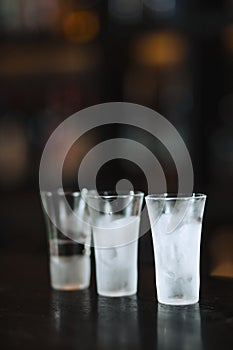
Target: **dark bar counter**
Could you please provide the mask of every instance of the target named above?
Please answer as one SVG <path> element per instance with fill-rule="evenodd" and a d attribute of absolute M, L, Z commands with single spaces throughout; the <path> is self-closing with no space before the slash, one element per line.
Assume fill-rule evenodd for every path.
<path fill-rule="evenodd" d="M 123 298 L 109 298 L 97 296 L 95 283 L 93 275 L 91 286 L 88 290 L 68 292 L 55 291 L 50 288 L 49 283 L 47 257 L 42 255 L 26 255 L 1 253 L 0 261 L 0 349 L 7 349 L 130 349 L 175 349 L 179 350 L 220 349 L 233 349 L 233 279 L 202 278 L 200 301 L 197 305 L 178 307 L 157 304 L 156 297 L 153 266 L 145 265 L 139 267 L 139 289 L 137 295 Z"/>

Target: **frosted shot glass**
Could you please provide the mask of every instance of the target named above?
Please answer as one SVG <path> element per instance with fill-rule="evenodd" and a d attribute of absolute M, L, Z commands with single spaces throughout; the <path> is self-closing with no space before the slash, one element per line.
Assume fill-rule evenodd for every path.
<path fill-rule="evenodd" d="M 111 297 L 121 297 L 135 294 L 137 292 L 138 272 L 137 262 L 138 260 L 138 245 L 140 218 L 141 209 L 144 195 L 142 192 L 129 192 L 117 194 L 110 192 L 97 193 L 90 190 L 87 196 L 88 207 L 92 223 L 94 245 L 96 269 L 97 291 L 99 295 Z"/>
<path fill-rule="evenodd" d="M 185 305 L 194 304 L 199 301 L 199 297 L 200 275 L 199 271 L 200 259 L 200 247 L 203 215 L 206 198 L 205 194 L 182 195 L 165 194 L 161 195 L 150 195 L 146 197 L 146 201 L 150 220 L 153 241 L 155 264 L 157 294 L 158 302 L 169 305 Z"/>
<path fill-rule="evenodd" d="M 45 208 L 44 215 L 46 224 L 49 247 L 49 255 L 50 279 L 52 288 L 58 290 L 76 290 L 88 288 L 90 283 L 91 266 L 90 255 L 91 233 L 91 227 L 88 221 L 89 219 L 86 204 L 82 197 L 80 192 L 66 192 L 60 190 L 52 192 L 41 192 L 41 199 Z M 64 201 L 67 201 L 74 214 L 68 212 Z"/>

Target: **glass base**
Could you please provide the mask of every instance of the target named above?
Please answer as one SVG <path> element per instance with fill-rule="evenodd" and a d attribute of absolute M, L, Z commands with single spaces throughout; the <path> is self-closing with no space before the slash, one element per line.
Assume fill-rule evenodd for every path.
<path fill-rule="evenodd" d="M 88 285 L 79 285 L 75 284 L 61 285 L 57 285 L 53 284 L 51 285 L 53 289 L 63 291 L 71 291 L 87 289 L 90 286 Z"/>
<path fill-rule="evenodd" d="M 96 291 L 99 293 L 97 294 L 101 296 L 112 297 L 121 297 L 134 295 L 138 292 L 136 291 L 123 291 L 119 290 L 121 291 Z"/>
<path fill-rule="evenodd" d="M 158 299 L 158 302 L 161 304 L 168 305 L 179 306 L 192 305 L 198 303 L 199 300 L 197 299 L 182 299 L 174 298 L 170 298 L 165 300 Z"/>
<path fill-rule="evenodd" d="M 89 287 L 90 281 L 91 268 L 90 263 L 90 257 L 86 255 L 82 256 L 78 255 L 74 255 L 70 256 L 50 256 L 50 269 L 51 285 L 53 289 L 66 291 L 79 290 L 85 289 Z"/>

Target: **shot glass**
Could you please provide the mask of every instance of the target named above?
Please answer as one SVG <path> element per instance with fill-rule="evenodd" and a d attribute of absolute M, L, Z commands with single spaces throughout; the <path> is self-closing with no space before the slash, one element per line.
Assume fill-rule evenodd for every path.
<path fill-rule="evenodd" d="M 97 291 L 99 295 L 111 297 L 118 297 L 132 295 L 137 292 L 138 271 L 137 267 L 138 253 L 138 245 L 140 218 L 141 209 L 144 195 L 142 192 L 132 192 L 116 194 L 109 192 L 97 193 L 90 190 L 87 196 L 88 206 L 92 222 L 94 245 L 96 267 Z"/>
<path fill-rule="evenodd" d="M 54 192 L 41 192 L 41 198 L 43 205 L 47 231 L 49 246 L 50 279 L 52 288 L 59 290 L 75 290 L 88 288 L 90 283 L 91 266 L 90 257 L 91 231 L 91 227 L 88 221 L 89 219 L 86 205 L 80 192 L 66 192 L 59 190 Z M 69 207 L 67 207 L 67 202 Z"/>
<path fill-rule="evenodd" d="M 206 198 L 205 194 L 181 195 L 164 194 L 162 195 L 150 195 L 146 197 L 146 200 L 151 226 L 154 250 L 157 294 L 158 300 L 161 304 L 175 305 L 186 305 L 198 303 L 199 297 L 200 275 L 199 271 L 200 257 L 200 247 L 203 215 Z"/>

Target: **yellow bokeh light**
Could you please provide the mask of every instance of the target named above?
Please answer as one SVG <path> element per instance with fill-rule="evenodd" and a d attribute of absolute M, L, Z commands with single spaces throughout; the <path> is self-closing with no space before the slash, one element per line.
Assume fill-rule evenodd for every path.
<path fill-rule="evenodd" d="M 232 24 L 227 27 L 226 28 L 223 33 L 223 40 L 225 48 L 232 54 L 233 54 L 233 24 Z"/>
<path fill-rule="evenodd" d="M 69 14 L 65 17 L 63 24 L 63 29 L 66 36 L 69 41 L 76 43 L 85 43 L 89 42 L 95 38 L 99 32 L 100 26 L 98 15 L 94 12 L 85 10 L 79 10 L 81 11 L 76 11 Z"/>
<path fill-rule="evenodd" d="M 138 39 L 133 48 L 133 55 L 136 61 L 147 66 L 170 66 L 175 65 L 183 61 L 187 54 L 187 46 L 186 42 L 183 37 L 179 34 L 172 32 L 160 32 L 158 33 L 149 33 L 144 35 Z"/>

